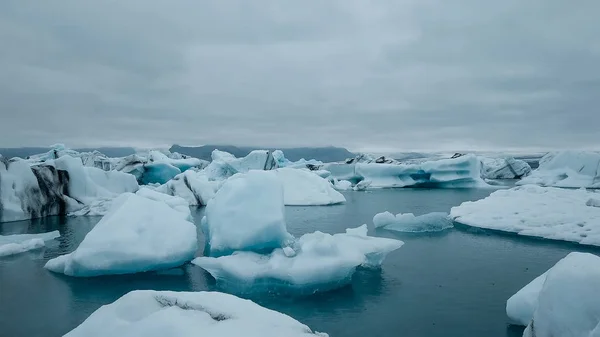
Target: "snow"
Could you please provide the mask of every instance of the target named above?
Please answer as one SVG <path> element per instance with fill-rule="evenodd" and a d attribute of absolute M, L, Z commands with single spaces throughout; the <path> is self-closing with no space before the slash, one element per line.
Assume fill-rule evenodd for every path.
<path fill-rule="evenodd" d="M 63 273 L 70 276 L 86 277 L 107 274 L 122 274 L 164 269 L 178 266 L 192 259 L 197 249 L 196 227 L 188 221 L 189 213 L 182 212 L 175 210 L 164 202 L 152 200 L 132 193 L 125 193 L 114 200 L 109 211 L 87 235 L 75 251 L 48 261 L 44 267 L 54 272 Z"/>
<path fill-rule="evenodd" d="M 482 164 L 481 176 L 485 179 L 519 179 L 530 174 L 532 170 L 529 164 L 522 160 L 518 160 L 511 157 L 498 158 L 478 157 Z"/>
<path fill-rule="evenodd" d="M 371 237 L 367 236 L 367 227 L 364 225 L 355 229 L 348 229 L 347 232 L 333 235 L 320 232 L 316 232 L 303 235 L 288 247 L 276 249 L 268 255 L 263 255 L 252 252 L 236 252 L 231 255 L 218 257 L 198 257 L 191 262 L 206 270 L 217 280 L 217 284 L 233 292 L 242 293 L 257 292 L 280 291 L 309 294 L 319 291 L 326 291 L 340 287 L 349 283 L 357 267 L 361 266 L 371 268 L 379 267 L 387 255 L 403 245 L 402 241 L 392 239 Z"/>
<path fill-rule="evenodd" d="M 418 216 L 416 216 L 412 213 L 400 213 L 394 216 L 391 212 L 385 212 L 374 215 L 373 221 L 375 228 L 380 228 L 382 227 L 388 230 L 392 230 L 402 232 L 411 232 L 415 233 L 424 232 L 433 232 L 442 231 L 453 227 L 452 221 L 449 217 L 448 213 L 442 212 L 434 212 Z"/>
<path fill-rule="evenodd" d="M 284 216 L 284 189 L 280 179 L 272 172 L 253 170 L 243 174 L 237 174 L 227 180 L 206 207 L 206 216 L 202 222 L 202 229 L 207 239 L 206 255 L 213 256 L 225 255 L 237 250 L 266 251 L 282 247 L 291 235 L 287 233 Z"/>
<path fill-rule="evenodd" d="M 314 332 L 307 326 L 284 314 L 262 307 L 249 300 L 241 299 L 232 295 L 216 292 L 184 292 L 141 290 L 135 290 L 124 295 L 115 302 L 101 307 L 76 328 L 64 336 L 67 337 L 94 337 L 109 336 L 132 337 L 162 337 L 167 336 L 190 337 L 204 336 L 219 337 L 243 336 L 248 337 L 301 337 L 318 336 L 327 337 L 327 334 Z"/>
<path fill-rule="evenodd" d="M 218 187 L 214 181 L 210 181 L 204 173 L 189 170 L 176 176 L 165 184 L 157 188 L 158 191 L 171 195 L 181 197 L 187 201 L 190 206 L 203 206 L 207 204 L 209 200 L 213 198 Z"/>
<path fill-rule="evenodd" d="M 531 184 L 535 184 L 543 186 L 566 187 L 575 188 L 583 187 L 590 188 L 600 188 L 600 153 L 596 152 L 570 151 L 549 153 L 540 160 L 539 168 L 531 173 L 533 174 L 518 182 L 519 185 Z"/>
<path fill-rule="evenodd" d="M 412 164 L 392 163 L 357 163 L 345 164 L 333 163 L 323 165 L 323 169 L 329 171 L 333 177 L 339 180 L 347 180 L 355 184 L 365 181 L 370 182 L 367 188 L 382 188 L 424 186 L 455 188 L 474 187 L 483 187 L 488 186 L 481 178 L 480 170 L 481 164 L 478 158 L 474 155 L 467 155 L 452 159 L 443 159 Z"/>
<path fill-rule="evenodd" d="M 52 231 L 52 232 L 36 234 L 26 234 L 8 235 L 6 236 L 0 235 L 0 257 L 18 254 L 24 252 L 31 250 L 40 248 L 45 246 L 44 241 L 49 241 L 59 237 L 60 233 L 57 231 Z"/>
<path fill-rule="evenodd" d="M 514 322 L 528 326 L 523 336 L 527 337 L 540 336 L 582 337 L 596 337 L 600 331 L 600 301 L 598 297 L 600 293 L 600 258 L 594 254 L 574 252 L 568 255 L 547 271 L 510 298 L 507 303 L 507 313 Z"/>
<path fill-rule="evenodd" d="M 313 172 L 299 169 L 287 168 L 281 168 L 274 171 L 277 177 L 283 185 L 284 193 L 284 201 L 285 205 L 303 206 L 340 204 L 346 201 L 345 197 L 334 189 L 332 185 L 326 180 L 320 177 Z"/>
<path fill-rule="evenodd" d="M 471 226 L 516 233 L 520 235 L 539 237 L 549 239 L 569 241 L 589 245 L 600 245 L 600 208 L 587 206 L 585 202 L 599 194 L 581 189 L 577 190 L 527 185 L 505 190 L 499 190 L 494 192 L 486 198 L 473 202 L 464 202 L 459 206 L 451 209 L 450 216 L 457 222 Z"/>

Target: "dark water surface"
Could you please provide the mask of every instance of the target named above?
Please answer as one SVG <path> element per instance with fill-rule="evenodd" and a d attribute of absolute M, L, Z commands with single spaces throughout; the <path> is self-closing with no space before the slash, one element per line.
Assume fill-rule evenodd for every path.
<path fill-rule="evenodd" d="M 598 254 L 600 250 L 565 243 L 533 239 L 464 227 L 460 227 L 434 234 L 408 234 L 372 229 L 372 216 L 387 209 L 393 213 L 412 212 L 418 215 L 435 211 L 449 212 L 450 208 L 468 200 L 475 200 L 487 196 L 492 190 L 462 189 L 398 189 L 367 192 L 348 192 L 346 205 L 323 207 L 287 207 L 288 230 L 295 235 L 318 230 L 331 233 L 342 232 L 346 228 L 368 223 L 370 235 L 402 239 L 406 245 L 388 256 L 381 271 L 360 270 L 355 276 L 352 285 L 336 291 L 300 298 L 271 295 L 263 295 L 251 298 L 264 306 L 286 313 L 314 329 L 334 336 L 446 337 L 450 336 L 469 337 L 521 336 L 522 328 L 509 326 L 505 313 L 505 301 L 523 286 L 572 251 L 586 251 Z M 56 217 L 39 220 L 0 224 L 0 234 L 36 233 L 58 229 L 63 237 L 51 243 L 43 250 L 0 259 L 0 337 L 50 337 L 61 336 L 78 325 L 100 306 L 112 302 L 131 290 L 146 289 L 186 291 L 216 290 L 212 278 L 199 267 L 189 265 L 166 272 L 90 278 L 75 278 L 54 274 L 42 268 L 47 260 L 75 249 L 99 218 L 67 218 Z M 196 224 L 200 221 L 204 209 L 195 210 Z"/>

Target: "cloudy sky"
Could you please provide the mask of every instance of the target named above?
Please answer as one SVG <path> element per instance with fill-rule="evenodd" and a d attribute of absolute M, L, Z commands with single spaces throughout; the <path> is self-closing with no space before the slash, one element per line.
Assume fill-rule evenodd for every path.
<path fill-rule="evenodd" d="M 71 146 L 126 145 L 143 147 L 164 146 L 174 143 L 189 145 L 218 144 L 289 146 L 337 145 L 356 150 L 407 150 L 600 148 L 600 1 L 528 0 L 487 1 L 483 0 L 311 0 L 293 1 L 271 0 L 186 0 L 54 1 L 4 0 L 0 2 L 0 147 L 33 146 L 63 142 Z"/>

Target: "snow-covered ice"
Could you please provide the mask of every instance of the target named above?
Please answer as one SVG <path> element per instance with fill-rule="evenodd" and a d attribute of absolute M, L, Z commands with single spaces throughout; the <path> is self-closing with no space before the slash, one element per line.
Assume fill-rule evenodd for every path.
<path fill-rule="evenodd" d="M 7 236 L 0 235 L 0 257 L 18 254 L 27 251 L 40 248 L 45 246 L 45 241 L 49 241 L 59 237 L 60 233 L 57 231 L 37 234 L 28 234 L 6 235 Z"/>
<path fill-rule="evenodd" d="M 482 164 L 481 176 L 485 179 L 519 179 L 530 174 L 532 170 L 530 166 L 527 162 L 509 157 L 499 158 L 479 157 Z"/>
<path fill-rule="evenodd" d="M 263 252 L 282 247 L 290 236 L 287 232 L 284 216 L 284 189 L 280 179 L 272 172 L 252 170 L 244 174 L 237 174 L 227 180 L 206 207 L 206 216 L 202 221 L 201 226 L 206 238 L 206 244 L 205 255 L 210 256 L 226 255 L 238 250 L 255 251 Z"/>
<path fill-rule="evenodd" d="M 581 189 L 575 190 L 527 185 L 504 190 L 496 191 L 486 198 L 472 202 L 465 202 L 458 206 L 451 209 L 450 216 L 457 222 L 470 226 L 517 233 L 521 235 L 568 241 L 590 245 L 600 245 L 600 208 L 587 206 L 586 202 L 598 194 Z"/>
<path fill-rule="evenodd" d="M 50 270 L 72 276 L 94 276 L 106 274 L 119 274 L 132 273 L 169 268 L 180 265 L 192 259 L 197 249 L 196 227 L 188 221 L 189 213 L 182 212 L 172 208 L 164 202 L 152 200 L 132 193 L 125 193 L 114 200 L 109 211 L 87 235 L 75 251 L 48 261 L 45 267 Z"/>
<path fill-rule="evenodd" d="M 267 255 L 263 255 L 252 252 L 236 252 L 231 255 L 216 258 L 210 257 L 198 257 L 191 262 L 206 270 L 215 278 L 220 286 L 236 293 L 279 291 L 308 294 L 320 291 L 326 291 L 343 286 L 349 283 L 356 268 L 360 266 L 374 268 L 380 266 L 387 255 L 403 245 L 402 241 L 392 239 L 372 237 L 367 236 L 367 228 L 365 224 L 357 229 L 349 229 L 344 233 L 331 235 L 319 231 L 303 235 L 290 246 L 277 249 Z"/>
<path fill-rule="evenodd" d="M 527 325 L 523 337 L 548 337 L 552 336 L 571 337 L 593 337 L 600 336 L 600 257 L 592 254 L 575 252 L 569 254 L 546 272 L 519 291 L 507 301 L 507 314 L 515 323 Z"/>
<path fill-rule="evenodd" d="M 333 188 L 333 186 L 326 180 L 312 172 L 306 170 L 289 168 L 281 168 L 274 171 L 276 175 L 283 184 L 284 192 L 284 201 L 285 205 L 301 206 L 320 205 L 326 205 L 339 204 L 346 201 L 345 197 Z"/>
<path fill-rule="evenodd" d="M 256 337 L 304 337 L 315 336 L 328 337 L 325 333 L 314 332 L 307 326 L 284 314 L 260 306 L 249 300 L 241 299 L 232 295 L 216 292 L 182 292 L 143 290 L 136 290 L 126 294 L 113 303 L 100 307 L 80 325 L 64 336 L 67 337 L 101 337 L 108 336 L 131 337 L 162 337 L 166 336 L 189 337 L 207 336 L 216 337 L 231 337 L 235 336 Z"/>
<path fill-rule="evenodd" d="M 434 212 L 418 216 L 416 216 L 412 213 L 400 213 L 396 215 L 386 211 L 386 212 L 376 214 L 373 219 L 374 227 L 378 228 L 382 227 L 388 230 L 403 232 L 411 232 L 415 233 L 422 232 L 431 232 L 442 231 L 453 227 L 453 223 L 448 214 L 444 212 Z"/>
<path fill-rule="evenodd" d="M 544 186 L 566 187 L 575 188 L 583 187 L 590 188 L 600 188 L 600 153 L 596 152 L 573 151 L 551 152 L 540 160 L 539 168 L 532 172 L 533 173 L 516 184 L 520 185 L 533 184 Z"/>

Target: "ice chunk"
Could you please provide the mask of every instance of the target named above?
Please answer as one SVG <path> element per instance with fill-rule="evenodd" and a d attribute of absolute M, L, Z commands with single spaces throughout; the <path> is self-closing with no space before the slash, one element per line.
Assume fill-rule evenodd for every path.
<path fill-rule="evenodd" d="M 178 168 L 166 162 L 150 162 L 143 165 L 143 173 L 139 180 L 141 184 L 150 184 L 154 183 L 163 184 L 174 178 L 175 176 L 179 175 L 182 171 Z"/>
<path fill-rule="evenodd" d="M 269 251 L 283 246 L 290 236 L 287 232 L 284 217 L 284 189 L 280 179 L 272 172 L 256 171 L 252 170 L 244 174 L 238 174 L 228 179 L 209 202 L 206 208 L 206 217 L 202 224 L 202 229 L 207 239 L 206 255 L 213 256 L 226 255 L 238 250 L 259 251 Z"/>
<path fill-rule="evenodd" d="M 600 199 L 598 198 L 590 198 L 586 203 L 587 206 L 596 207 L 600 207 Z"/>
<path fill-rule="evenodd" d="M 165 203 L 153 200 L 130 193 L 125 193 L 115 199 L 109 211 L 87 235 L 75 251 L 48 261 L 45 267 L 50 270 L 72 276 L 86 277 L 107 274 L 121 274 L 132 273 L 169 268 L 180 265 L 192 259 L 197 249 L 196 227 L 188 220 L 189 214 L 175 210 Z"/>
<path fill-rule="evenodd" d="M 186 214 L 188 218 L 192 218 L 189 206 L 187 201 L 181 197 L 175 196 L 166 195 L 152 189 L 148 187 L 141 187 L 136 193 L 137 195 L 153 200 L 163 202 L 173 209 Z"/>
<path fill-rule="evenodd" d="M 342 203 L 346 201 L 344 196 L 335 190 L 328 181 L 309 171 L 299 169 L 285 168 L 281 168 L 274 171 L 283 185 L 284 191 L 284 201 L 285 205 L 307 206 L 314 205 L 329 205 Z"/>
<path fill-rule="evenodd" d="M 424 232 L 431 232 L 442 231 L 453 227 L 453 224 L 447 213 L 443 212 L 434 212 L 418 216 L 416 216 L 412 213 L 400 213 L 394 216 L 391 212 L 385 212 L 374 215 L 373 222 L 376 228 L 383 227 L 388 230 L 392 230 L 402 232 L 411 232 L 415 233 Z"/>
<path fill-rule="evenodd" d="M 303 337 L 316 336 L 327 337 L 327 334 L 314 332 L 307 326 L 284 314 L 260 306 L 249 300 L 241 299 L 232 295 L 216 292 L 176 292 L 170 291 L 136 290 L 126 294 L 113 303 L 101 307 L 76 328 L 64 336 L 67 337 L 101 337 L 108 336 L 131 337 L 162 337 L 166 336 L 189 337 L 207 336 L 218 337 L 244 336 L 249 337 Z"/>
<path fill-rule="evenodd" d="M 202 206 L 207 205 L 208 201 L 214 197 L 217 186 L 214 181 L 209 181 L 207 176 L 201 172 L 189 170 L 176 176 L 165 184 L 157 188 L 157 191 L 171 195 L 181 197 L 187 201 L 189 205 L 198 206 Z"/>
<path fill-rule="evenodd" d="M 245 158 L 237 158 L 231 154 L 223 151 L 214 150 L 212 154 L 212 162 L 206 167 L 205 172 L 211 180 L 216 180 L 225 179 L 237 173 L 244 173 L 253 170 L 271 170 L 277 168 L 277 164 L 271 152 L 267 150 L 257 150 L 250 152 Z"/>
<path fill-rule="evenodd" d="M 18 254 L 27 251 L 40 248 L 45 246 L 44 241 L 49 241 L 59 237 L 60 235 L 58 231 L 52 231 L 52 232 L 36 234 L 26 234 L 10 235 L 6 236 L 0 235 L 0 257 Z"/>
<path fill-rule="evenodd" d="M 570 151 L 549 153 L 540 160 L 539 168 L 533 171 L 531 175 L 517 183 L 518 185 L 535 184 L 543 186 L 568 187 L 575 188 L 581 187 L 594 188 L 600 188 L 600 153 L 596 152 Z"/>
<path fill-rule="evenodd" d="M 238 293 L 278 291 L 308 294 L 320 291 L 326 291 L 343 286 L 349 283 L 357 267 L 379 267 L 388 254 L 404 245 L 402 241 L 384 238 L 370 237 L 366 235 L 367 227 L 364 225 L 356 229 L 350 229 L 345 233 L 332 235 L 320 232 L 306 234 L 299 238 L 293 245 L 293 255 L 289 247 L 277 249 L 268 255 L 262 255 L 252 252 L 236 252 L 231 255 L 218 257 L 199 257 L 191 262 L 206 270 L 216 279 L 219 286 Z"/>
<path fill-rule="evenodd" d="M 530 174 L 532 170 L 529 164 L 522 160 L 518 160 L 511 157 L 501 158 L 495 158 L 479 157 L 482 164 L 482 169 L 481 174 L 483 179 L 519 179 Z"/>
<path fill-rule="evenodd" d="M 568 255 L 549 270 L 516 294 L 507 303 L 507 312 L 511 318 L 519 323 L 528 325 L 523 336 L 528 337 L 538 336 L 585 337 L 595 337 L 600 330 L 600 302 L 598 298 L 600 291 L 600 258 L 592 254 L 575 252 Z M 533 305 L 534 311 L 530 310 Z"/>
<path fill-rule="evenodd" d="M 590 245 L 600 245 L 600 208 L 586 206 L 586 201 L 597 194 L 582 189 L 574 190 L 528 185 L 505 190 L 496 191 L 486 198 L 473 202 L 466 202 L 457 207 L 452 208 L 450 214 L 454 221 L 471 226 L 517 233 L 522 235 L 539 237 L 549 239 L 569 241 Z"/>
<path fill-rule="evenodd" d="M 351 190 L 352 188 L 352 184 L 350 181 L 344 180 L 336 180 L 338 179 L 334 180 L 333 185 L 336 190 Z"/>
<path fill-rule="evenodd" d="M 371 180 L 362 180 L 353 187 L 353 190 L 358 191 L 362 191 L 367 189 L 371 186 L 372 182 Z"/>

